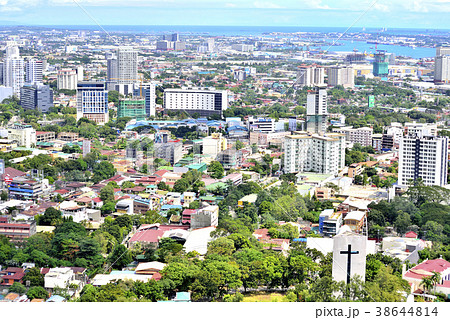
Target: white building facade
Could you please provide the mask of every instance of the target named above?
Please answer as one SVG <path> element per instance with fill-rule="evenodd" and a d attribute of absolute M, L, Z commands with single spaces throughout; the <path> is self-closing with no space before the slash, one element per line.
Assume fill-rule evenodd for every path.
<path fill-rule="evenodd" d="M 429 186 L 434 185 L 443 186 L 447 184 L 448 160 L 448 137 L 425 136 L 423 137 L 412 136 L 408 136 L 401 139 L 399 154 L 399 161 L 398 184 L 401 186 L 408 186 L 410 182 L 421 178 L 424 184 Z"/>

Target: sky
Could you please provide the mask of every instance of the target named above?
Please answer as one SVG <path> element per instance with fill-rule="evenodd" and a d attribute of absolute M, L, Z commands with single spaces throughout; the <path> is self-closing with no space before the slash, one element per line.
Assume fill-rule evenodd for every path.
<path fill-rule="evenodd" d="M 353 24 L 357 27 L 364 27 L 450 29 L 450 0 L 65 0 L 0 0 L 0 25 L 14 24 L 25 25 L 94 25 L 96 20 L 100 25 L 190 25 L 223 26 L 301 26 L 324 27 L 348 27 Z"/>

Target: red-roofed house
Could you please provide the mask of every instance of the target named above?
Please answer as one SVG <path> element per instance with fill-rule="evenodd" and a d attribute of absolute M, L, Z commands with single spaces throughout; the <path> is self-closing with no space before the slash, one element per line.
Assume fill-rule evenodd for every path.
<path fill-rule="evenodd" d="M 101 208 L 103 205 L 103 201 L 98 197 L 92 199 L 92 204 L 94 208 Z"/>
<path fill-rule="evenodd" d="M 434 271 L 435 272 L 439 273 L 441 277 L 441 281 L 436 287 L 436 292 L 440 292 L 446 294 L 447 296 L 450 295 L 450 262 L 443 259 L 436 259 L 432 260 L 427 260 L 414 267 L 410 269 L 404 273 L 402 278 L 408 281 L 411 286 L 411 292 L 414 292 L 418 289 L 423 289 L 422 285 L 420 284 L 423 278 L 432 276 Z"/>
<path fill-rule="evenodd" d="M 9 176 L 10 179 L 14 179 L 16 177 L 26 176 L 26 172 L 23 172 L 19 170 L 10 167 L 6 167 L 8 168 L 5 168 L 5 172 L 4 173 L 1 177 L 2 180 L 4 180 L 5 176 Z"/>
<path fill-rule="evenodd" d="M 136 232 L 131 238 L 128 242 L 128 247 L 133 248 L 136 243 L 140 243 L 142 247 L 144 247 L 157 248 L 159 241 L 162 237 L 165 231 L 161 230 L 147 229 L 148 230 L 144 230 Z"/>
<path fill-rule="evenodd" d="M 191 215 L 196 214 L 197 210 L 193 209 L 184 209 L 182 213 L 182 224 L 186 225 L 190 225 L 191 221 Z"/>
<path fill-rule="evenodd" d="M 10 267 L 5 270 L 1 271 L 0 272 L 0 276 L 1 282 L 0 280 L 1 285 L 6 286 L 10 286 L 14 284 L 16 282 L 22 283 L 22 279 L 25 275 L 24 270 L 23 268 L 11 267 Z"/>
<path fill-rule="evenodd" d="M 413 232 L 414 231 L 410 231 L 406 233 L 405 236 L 407 238 L 417 239 L 418 236 L 417 233 Z"/>

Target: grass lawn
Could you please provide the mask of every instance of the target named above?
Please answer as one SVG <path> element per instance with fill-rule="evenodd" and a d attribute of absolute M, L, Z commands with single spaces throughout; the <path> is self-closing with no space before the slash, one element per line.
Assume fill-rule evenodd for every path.
<path fill-rule="evenodd" d="M 282 302 L 285 295 L 286 294 L 274 293 L 265 293 L 260 292 L 256 293 L 248 293 L 244 294 L 244 297 L 243 302 Z"/>

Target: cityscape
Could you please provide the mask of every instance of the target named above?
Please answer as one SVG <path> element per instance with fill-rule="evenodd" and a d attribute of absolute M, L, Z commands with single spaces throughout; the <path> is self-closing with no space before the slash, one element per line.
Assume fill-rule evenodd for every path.
<path fill-rule="evenodd" d="M 0 302 L 446 302 L 450 301 L 450 30 L 432 28 L 401 28 L 352 26 L 348 27 L 222 26 L 80 25 L 38 25 L 30 24 L 0 26 Z"/>

